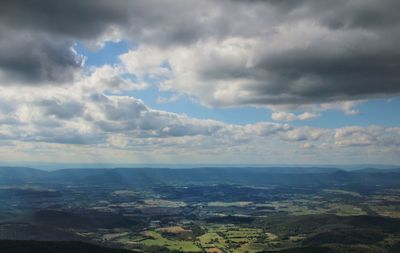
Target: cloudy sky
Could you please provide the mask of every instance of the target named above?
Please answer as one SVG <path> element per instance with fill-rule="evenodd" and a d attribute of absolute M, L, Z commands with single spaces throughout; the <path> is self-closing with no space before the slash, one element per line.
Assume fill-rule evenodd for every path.
<path fill-rule="evenodd" d="M 133 1 L 119 0 L 1 0 L 0 5 L 0 161 L 5 162 L 122 163 L 249 164 L 348 164 L 365 163 L 400 164 L 400 19 L 400 0 L 340 0 L 332 1 L 310 0 L 160 0 Z"/>

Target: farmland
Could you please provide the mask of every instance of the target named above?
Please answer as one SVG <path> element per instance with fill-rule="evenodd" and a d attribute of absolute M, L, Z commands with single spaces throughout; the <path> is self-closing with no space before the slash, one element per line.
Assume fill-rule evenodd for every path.
<path fill-rule="evenodd" d="M 375 175 L 366 181 L 364 173 L 362 182 L 368 181 L 367 186 L 361 183 L 343 184 L 343 172 L 340 172 L 340 181 L 336 181 L 337 173 L 332 171 L 334 179 L 329 178 L 330 172 L 318 173 L 322 184 L 316 185 L 296 173 L 296 182 L 284 185 L 291 174 L 264 174 L 265 183 L 258 183 L 261 176 L 247 178 L 248 182 L 238 184 L 235 178 L 222 179 L 218 184 L 208 182 L 207 177 L 196 183 L 185 178 L 180 182 L 173 181 L 181 175 L 176 175 L 168 181 L 140 186 L 138 183 L 126 184 L 111 182 L 103 185 L 77 184 L 64 178 L 61 184 L 56 179 L 33 182 L 31 176 L 26 182 L 10 183 L 3 182 L 0 186 L 0 239 L 6 240 L 53 241 L 77 241 L 136 252 L 179 252 L 236 253 L 279 252 L 326 252 L 340 253 L 345 252 L 383 252 L 394 253 L 400 246 L 400 189 L 396 180 L 400 180 L 400 174 L 382 174 L 378 184 L 370 184 L 378 177 Z M 273 183 L 282 180 L 278 185 L 267 182 L 273 175 Z"/>

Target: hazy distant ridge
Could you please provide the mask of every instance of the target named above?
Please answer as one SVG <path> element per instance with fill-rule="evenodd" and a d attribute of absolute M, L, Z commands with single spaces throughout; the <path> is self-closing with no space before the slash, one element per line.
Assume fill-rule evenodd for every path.
<path fill-rule="evenodd" d="M 245 184 L 257 186 L 270 185 L 293 186 L 308 186 L 345 184 L 376 185 L 381 183 L 397 185 L 400 179 L 400 169 L 388 169 L 386 170 L 369 168 L 355 171 L 346 171 L 334 168 L 320 168 L 316 167 L 302 168 L 287 167 L 287 168 L 276 167 L 260 168 L 207 168 L 185 169 L 149 168 L 125 168 L 103 169 L 65 169 L 50 172 L 31 168 L 21 167 L 0 167 L 0 184 L 13 184 L 28 183 L 38 184 L 42 183 L 65 184 L 77 184 L 91 186 L 99 185 L 112 186 L 132 186 L 140 188 L 158 185 L 179 185 L 202 184 Z"/>

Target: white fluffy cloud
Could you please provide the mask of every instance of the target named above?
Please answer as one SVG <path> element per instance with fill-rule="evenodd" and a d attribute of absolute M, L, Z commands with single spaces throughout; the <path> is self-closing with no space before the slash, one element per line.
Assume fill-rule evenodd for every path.
<path fill-rule="evenodd" d="M 273 120 L 278 121 L 286 121 L 305 120 L 310 120 L 319 117 L 319 115 L 315 113 L 306 112 L 299 114 L 295 115 L 297 114 L 286 112 L 273 112 L 271 117 L 272 117 Z"/>
<path fill-rule="evenodd" d="M 121 94 L 123 89 L 142 88 L 139 84 L 124 78 L 125 74 L 120 72 L 120 67 L 103 66 L 95 69 L 68 86 L 49 86 L 40 93 L 35 92 L 36 87 L 0 87 L 0 128 L 2 159 L 9 159 L 14 156 L 25 159 L 39 158 L 45 160 L 59 159 L 68 161 L 73 153 L 85 160 L 96 160 L 99 154 L 113 162 L 146 162 L 151 162 L 155 159 L 159 162 L 170 162 L 175 159 L 190 162 L 206 163 L 210 159 L 215 162 L 239 162 L 246 163 L 250 161 L 255 163 L 272 162 L 293 161 L 310 160 L 315 161 L 334 162 L 333 159 L 347 162 L 349 149 L 358 154 L 380 150 L 376 156 L 370 155 L 370 162 L 377 162 L 384 157 L 393 159 L 393 152 L 399 151 L 400 141 L 400 132 L 397 128 L 371 127 L 349 127 L 334 129 L 329 129 L 310 127 L 295 127 L 287 124 L 264 122 L 245 125 L 228 124 L 220 121 L 193 118 L 183 114 L 178 114 L 150 108 L 139 99 Z M 289 115 L 279 116 L 282 121 L 293 117 L 306 118 L 310 115 Z M 326 153 L 335 153 L 333 157 L 327 157 Z"/>
<path fill-rule="evenodd" d="M 0 5 L 0 159 L 74 160 L 77 156 L 84 160 L 104 160 L 136 162 L 169 161 L 200 162 L 207 163 L 215 161 L 230 163 L 281 163 L 288 160 L 295 162 L 351 162 L 353 158 L 367 162 L 398 162 L 400 129 L 377 126 L 354 126 L 335 129 L 292 126 L 284 122 L 315 119 L 326 110 L 340 110 L 349 115 L 358 114 L 357 104 L 376 97 L 391 97 L 400 94 L 398 67 L 400 63 L 398 42 L 400 37 L 399 0 L 380 1 L 340 0 L 333 2 L 322 2 L 317 0 L 287 1 L 203 0 L 93 1 L 38 1 L 4 0 Z M 187 96 L 208 107 L 235 107 L 246 106 L 267 107 L 272 110 L 272 119 L 281 123 L 262 122 L 245 125 L 230 124 L 214 120 L 193 118 L 189 116 L 151 108 L 138 98 L 126 95 L 155 84 L 162 90 L 172 91 L 175 97 Z M 131 46 L 129 51 L 119 57 L 121 64 L 112 66 L 106 65 L 91 69 L 84 68 L 84 57 L 73 50 L 77 40 L 94 49 L 101 48 L 107 41 L 126 40 Z"/>
<path fill-rule="evenodd" d="M 345 106 L 359 100 L 385 96 L 389 97 L 399 93 L 397 70 L 392 67 L 398 65 L 396 57 L 398 49 L 394 40 L 399 35 L 400 20 L 388 20 L 388 26 L 384 27 L 379 25 L 385 18 L 382 12 L 376 12 L 376 5 L 384 5 L 390 13 L 390 6 L 397 5 L 392 1 L 385 3 L 374 1 L 341 1 L 333 5 L 310 0 L 289 4 L 279 4 L 275 1 L 229 1 L 214 5 L 215 14 L 205 20 L 205 24 L 199 24 L 198 37 L 194 36 L 190 43 L 170 43 L 168 47 L 157 44 L 157 39 L 147 40 L 136 49 L 122 56 L 122 60 L 132 71 L 132 63 L 136 64 L 136 72 L 162 75 L 160 87 L 197 98 L 202 104 L 213 107 L 228 107 L 245 105 L 295 108 L 315 104 L 322 108 L 336 108 L 333 104 L 343 104 L 342 110 L 349 115 L 357 114 L 358 110 Z M 220 27 L 221 23 L 226 25 L 227 34 L 219 30 L 213 30 L 203 34 L 202 25 L 209 24 L 213 27 Z M 372 14 L 370 24 L 361 17 Z M 225 15 L 221 8 L 228 8 L 232 13 Z M 160 67 L 162 62 L 167 63 L 168 68 Z M 137 63 L 144 62 L 139 69 Z M 193 12 L 194 17 L 200 13 Z"/>
<path fill-rule="evenodd" d="M 82 58 L 71 49 L 74 41 L 85 41 L 87 45 L 103 45 L 105 41 L 127 40 L 140 47 L 121 57 L 126 67 L 142 81 L 144 77 L 161 78 L 161 87 L 197 98 L 202 103 L 209 106 L 299 106 L 311 104 L 325 104 L 379 97 L 389 97 L 400 93 L 398 67 L 399 61 L 398 40 L 400 33 L 400 21 L 397 17 L 398 2 L 394 0 L 378 1 L 341 0 L 334 3 L 313 0 L 295 1 L 246 1 L 224 0 L 219 1 L 169 0 L 130 1 L 116 0 L 111 3 L 102 0 L 95 3 L 84 3 L 79 1 L 57 2 L 47 0 L 29 3 L 18 0 L 2 1 L 0 8 L 0 30 L 4 35 L 0 45 L 0 75 L 7 79 L 2 85 L 22 84 L 27 85 L 40 85 L 52 82 L 56 84 L 65 83 L 82 70 Z M 349 115 L 358 112 L 348 110 Z"/>

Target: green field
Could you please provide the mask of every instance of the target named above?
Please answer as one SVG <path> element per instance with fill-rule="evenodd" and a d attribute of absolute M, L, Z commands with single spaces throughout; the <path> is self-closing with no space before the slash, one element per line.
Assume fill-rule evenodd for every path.
<path fill-rule="evenodd" d="M 197 246 L 195 242 L 189 241 L 176 240 L 172 240 L 165 238 L 160 234 L 154 231 L 147 231 L 146 233 L 145 231 L 145 236 L 149 238 L 142 241 L 140 242 L 146 247 L 157 246 L 169 248 L 167 249 L 171 250 L 175 250 L 183 252 L 202 252 L 202 249 L 198 246 Z"/>

